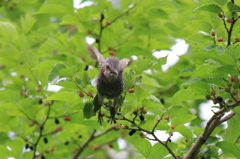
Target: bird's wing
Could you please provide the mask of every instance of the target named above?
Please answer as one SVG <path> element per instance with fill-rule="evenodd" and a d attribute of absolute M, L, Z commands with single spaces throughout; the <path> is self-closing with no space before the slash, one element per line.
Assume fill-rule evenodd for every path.
<path fill-rule="evenodd" d="M 100 65 L 105 62 L 105 60 L 101 53 L 98 51 L 98 49 L 93 46 L 88 45 L 87 48 L 87 49 L 90 53 L 90 56 L 94 59 L 96 59 L 99 63 Z"/>

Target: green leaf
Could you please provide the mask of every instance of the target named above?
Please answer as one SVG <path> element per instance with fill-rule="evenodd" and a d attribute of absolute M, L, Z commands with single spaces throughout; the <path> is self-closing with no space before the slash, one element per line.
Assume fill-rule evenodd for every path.
<path fill-rule="evenodd" d="M 154 144 L 154 145 L 151 150 L 150 155 L 149 154 L 148 159 L 154 159 L 158 158 L 159 159 L 163 158 L 170 153 L 168 151 L 162 144 L 159 143 L 158 143 Z"/>
<path fill-rule="evenodd" d="M 92 117 L 93 113 L 93 103 L 91 102 L 87 102 L 87 104 L 86 102 L 83 110 L 84 116 L 84 117 L 88 119 Z"/>
<path fill-rule="evenodd" d="M 93 102 L 94 106 L 93 113 L 96 113 L 101 107 L 100 103 L 99 105 L 98 95 L 98 93 L 94 98 Z"/>
<path fill-rule="evenodd" d="M 232 117 L 234 118 L 230 118 L 232 119 L 227 121 L 228 127 L 228 129 L 226 129 L 224 135 L 223 133 L 223 137 L 224 141 L 226 141 L 230 142 L 235 143 L 235 140 L 236 142 L 239 136 L 239 132 L 240 126 L 239 120 L 235 117 Z"/>
<path fill-rule="evenodd" d="M 148 59 L 144 59 L 139 61 L 138 61 L 135 67 L 135 70 L 137 74 L 139 74 L 144 71 L 150 68 L 152 68 L 150 67 L 154 65 L 157 63 Z"/>
<path fill-rule="evenodd" d="M 77 93 L 69 92 L 59 92 L 57 93 L 56 93 L 45 99 L 43 100 L 45 101 L 56 100 L 60 101 L 73 102 L 80 102 L 78 103 L 82 102 L 82 101 L 78 95 Z"/>
<path fill-rule="evenodd" d="M 151 94 L 142 88 L 137 86 L 135 87 L 134 88 L 134 93 L 136 94 L 138 101 L 141 101 L 150 95 Z"/>
<path fill-rule="evenodd" d="M 37 20 L 30 15 L 31 14 L 26 14 L 25 17 L 21 16 L 21 26 L 24 34 L 25 34 L 29 33 L 36 22 Z"/>
<path fill-rule="evenodd" d="M 219 63 L 223 65 L 235 65 L 235 61 L 231 56 L 231 55 L 225 53 L 223 54 L 217 54 L 215 50 L 207 52 L 206 51 L 202 51 L 198 53 L 195 54 L 197 55 L 208 59 L 212 59 Z"/>
<path fill-rule="evenodd" d="M 144 106 L 158 108 L 165 109 L 165 108 L 161 103 L 159 99 L 152 95 L 149 96 L 145 99 L 142 101 L 142 103 Z"/>
<path fill-rule="evenodd" d="M 201 94 L 197 92 L 196 92 L 189 88 L 190 89 L 185 89 L 181 90 L 174 94 L 174 96 L 172 98 L 173 103 L 176 104 L 181 102 L 190 100 L 195 99 L 204 99 L 205 97 Z"/>
<path fill-rule="evenodd" d="M 52 69 L 55 65 L 55 64 L 59 63 L 60 64 L 65 64 L 59 61 L 53 60 L 48 60 L 43 62 L 42 62 L 36 67 L 32 69 Z"/>
<path fill-rule="evenodd" d="M 185 137 L 185 138 L 190 139 L 194 136 L 193 135 L 192 131 L 185 126 L 183 125 L 178 125 L 180 126 L 175 127 L 174 131 L 177 131 L 178 132 Z"/>
<path fill-rule="evenodd" d="M 70 11 L 73 9 L 66 6 L 57 4 L 48 4 L 46 3 L 42 5 L 41 8 L 34 14 L 42 14 L 46 13 L 53 14 L 60 14 L 65 15 L 69 13 L 69 11 Z"/>
<path fill-rule="evenodd" d="M 222 142 L 219 142 L 215 145 L 217 146 L 223 150 L 223 153 L 230 153 L 234 155 L 237 159 L 240 159 L 240 148 L 234 143 L 229 142 L 225 141 L 220 141 Z"/>
<path fill-rule="evenodd" d="M 26 65 L 32 68 L 37 66 L 38 64 L 38 57 L 35 53 L 29 52 L 23 52 L 25 53 L 21 54 L 21 57 L 24 64 L 28 64 Z"/>
<path fill-rule="evenodd" d="M 148 157 L 150 153 L 152 148 L 151 143 L 147 140 L 143 138 L 138 137 L 140 136 L 136 137 L 130 136 L 125 138 L 127 139 L 126 140 L 132 144 L 138 151 L 140 153 L 147 158 Z M 136 132 L 135 135 L 138 135 L 138 132 Z"/>
<path fill-rule="evenodd" d="M 231 3 L 233 2 L 228 2 L 227 5 L 229 12 L 240 12 L 240 7 L 238 5 Z"/>
<path fill-rule="evenodd" d="M 172 119 L 172 120 L 171 124 L 175 126 L 181 125 L 191 121 L 197 117 L 197 116 L 189 114 L 180 114 L 182 115 L 174 116 Z M 180 129 L 181 133 L 184 129 L 185 128 L 181 128 L 180 126 Z M 190 133 L 190 131 L 186 132 L 183 134 L 186 135 L 188 133 Z M 186 128 L 185 130 L 187 131 Z"/>
<path fill-rule="evenodd" d="M 198 10 L 202 11 L 206 11 L 211 12 L 218 14 L 224 11 L 221 9 L 222 8 L 217 5 L 213 4 L 208 4 L 210 5 L 205 5 L 197 8 L 193 11 L 200 11 Z"/>
<path fill-rule="evenodd" d="M 76 89 L 77 87 L 76 86 L 71 80 L 67 79 L 61 79 L 56 83 L 54 84 L 60 86 L 67 88 Z"/>
<path fill-rule="evenodd" d="M 9 22 L 0 22 L 0 35 L 7 36 L 9 36 L 16 37 L 18 34 L 16 27 L 11 23 Z"/>
<path fill-rule="evenodd" d="M 221 5 L 222 5 L 226 4 L 227 0 L 214 0 L 215 2 Z"/>

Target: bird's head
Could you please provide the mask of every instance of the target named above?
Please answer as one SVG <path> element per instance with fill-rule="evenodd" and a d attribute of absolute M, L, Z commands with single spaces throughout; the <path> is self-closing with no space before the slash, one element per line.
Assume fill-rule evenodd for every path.
<path fill-rule="evenodd" d="M 102 75 L 108 80 L 113 80 L 117 79 L 117 78 L 120 74 L 122 70 L 120 69 L 119 60 L 117 58 L 113 57 L 108 57 L 110 58 L 107 58 L 105 62 L 102 64 L 101 71 Z"/>

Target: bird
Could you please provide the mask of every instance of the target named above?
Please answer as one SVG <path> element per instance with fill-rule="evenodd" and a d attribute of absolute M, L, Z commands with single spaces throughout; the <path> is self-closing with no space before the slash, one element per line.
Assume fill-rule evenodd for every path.
<path fill-rule="evenodd" d="M 112 56 L 105 59 L 99 51 L 98 49 L 92 46 L 88 45 L 87 49 L 90 53 L 90 55 L 92 58 L 97 60 L 100 66 L 100 72 L 98 76 L 96 81 L 97 83 L 98 99 L 99 105 L 103 105 L 105 97 L 106 98 L 110 100 L 113 99 L 113 104 L 114 108 L 117 104 L 118 100 L 124 89 L 124 82 L 123 78 L 124 68 L 129 65 L 131 64 L 131 59 L 129 59 L 125 58 L 120 60 L 117 58 Z M 115 108 L 111 114 L 111 109 L 110 112 L 111 116 L 115 115 Z"/>

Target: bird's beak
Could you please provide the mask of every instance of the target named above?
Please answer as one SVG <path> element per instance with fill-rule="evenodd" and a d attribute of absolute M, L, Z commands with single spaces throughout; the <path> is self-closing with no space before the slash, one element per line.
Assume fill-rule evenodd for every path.
<path fill-rule="evenodd" d="M 118 77 L 118 71 L 115 70 L 111 70 L 112 73 L 117 75 Z"/>

